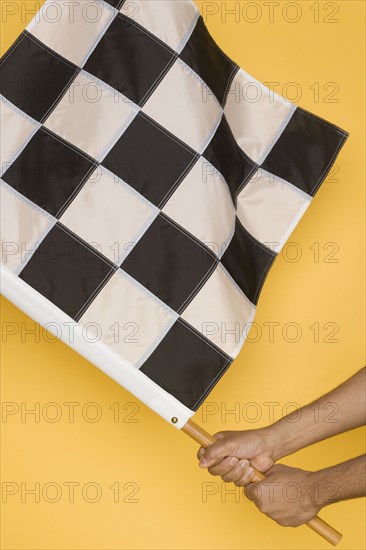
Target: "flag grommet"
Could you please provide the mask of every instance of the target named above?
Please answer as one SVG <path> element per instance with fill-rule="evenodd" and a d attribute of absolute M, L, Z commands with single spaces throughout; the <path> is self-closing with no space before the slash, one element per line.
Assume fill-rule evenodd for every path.
<path fill-rule="evenodd" d="M 178 418 L 176 417 L 172 417 L 171 420 L 172 423 L 175 424 L 178 422 Z"/>

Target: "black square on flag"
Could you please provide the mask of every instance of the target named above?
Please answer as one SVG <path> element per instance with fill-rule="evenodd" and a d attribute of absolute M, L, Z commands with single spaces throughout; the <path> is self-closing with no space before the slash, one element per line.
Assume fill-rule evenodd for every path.
<path fill-rule="evenodd" d="M 3 179 L 12 187 L 55 217 L 59 216 L 61 212 L 77 189 L 92 171 L 95 164 L 84 154 L 79 153 L 67 143 L 60 138 L 51 134 L 47 129 L 40 128 L 19 156 L 3 175 Z"/>
<path fill-rule="evenodd" d="M 133 277 L 177 312 L 181 312 L 185 308 L 218 262 L 203 245 L 187 234 L 164 215 L 159 214 L 120 267 Z"/>
<path fill-rule="evenodd" d="M 226 56 L 213 39 L 204 23 L 202 16 L 200 16 L 197 21 L 195 28 L 179 57 L 197 73 L 208 86 L 222 106 L 225 102 L 226 96 L 230 88 L 230 84 L 233 76 L 238 69 L 238 66 Z"/>
<path fill-rule="evenodd" d="M 276 256 L 269 248 L 259 242 L 246 231 L 238 219 L 236 219 L 235 231 L 232 239 L 229 245 L 221 259 L 222 263 L 237 284 L 253 304 L 257 303 L 260 291 L 262 287 L 267 274 Z"/>
<path fill-rule="evenodd" d="M 206 340 L 190 326 L 181 319 L 178 319 L 171 329 L 140 369 L 145 374 L 182 403 L 192 410 L 196 410 L 212 386 L 231 364 L 232 359 Z"/>
<path fill-rule="evenodd" d="M 203 157 L 211 163 L 221 174 L 225 179 L 228 185 L 234 205 L 236 205 L 236 196 L 239 190 L 250 177 L 254 170 L 256 165 L 245 154 L 239 147 L 233 136 L 225 115 L 223 115 L 222 119 L 212 139 L 206 149 L 203 153 Z"/>
<path fill-rule="evenodd" d="M 159 80 L 160 76 L 164 74 L 175 56 L 173 51 L 165 45 L 145 32 L 129 19 L 119 14 L 114 20 L 100 41 L 85 65 L 84 69 L 110 85 L 135 103 L 140 105 L 146 100 L 148 92 Z"/>
<path fill-rule="evenodd" d="M 298 106 L 289 122 L 262 165 L 266 170 L 289 182 L 310 195 L 314 196 L 320 184 L 326 176 L 334 162 L 334 160 L 345 140 L 345 132 L 326 121 Z M 323 146 L 318 146 L 319 141 Z M 316 135 L 316 143 L 313 142 Z"/>
<path fill-rule="evenodd" d="M 108 169 L 134 188 L 141 194 L 157 206 L 166 201 L 169 196 L 193 165 L 194 161 L 199 155 L 148 117 L 140 112 L 135 118 L 102 163 Z"/>
<path fill-rule="evenodd" d="M 38 121 L 42 121 L 54 105 L 77 71 L 77 67 L 70 62 L 63 59 L 40 42 L 27 32 L 23 32 L 8 53 L 4 56 L 0 66 L 1 94 L 23 111 Z"/>
<path fill-rule="evenodd" d="M 73 235 L 61 224 L 57 223 L 43 240 L 18 276 L 75 320 L 81 316 L 85 307 L 94 297 L 115 271 L 110 263 Z"/>

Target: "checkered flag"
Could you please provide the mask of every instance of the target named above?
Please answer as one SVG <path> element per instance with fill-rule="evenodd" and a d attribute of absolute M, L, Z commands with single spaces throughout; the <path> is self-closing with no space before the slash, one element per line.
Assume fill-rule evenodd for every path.
<path fill-rule="evenodd" d="M 263 283 L 275 259 L 327 175 L 349 133 L 280 96 L 249 75 L 222 51 L 210 34 L 195 4 L 190 0 L 97 0 L 76 3 L 48 0 L 1 60 L 1 121 L 6 137 L 1 141 L 2 293 L 49 330 L 74 322 L 73 339 L 61 338 L 170 422 L 182 429 L 239 353 L 252 322 Z"/>

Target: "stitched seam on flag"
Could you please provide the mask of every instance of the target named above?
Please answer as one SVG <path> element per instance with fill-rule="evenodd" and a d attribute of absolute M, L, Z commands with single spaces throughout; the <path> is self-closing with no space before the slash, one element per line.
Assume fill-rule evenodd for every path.
<path fill-rule="evenodd" d="M 151 202 L 150 205 L 152 211 L 149 217 L 135 234 L 129 242 L 123 244 L 131 244 L 132 246 L 122 251 L 117 261 L 117 265 L 121 266 L 123 262 L 124 262 L 134 249 L 143 236 L 155 220 L 159 214 L 159 209 L 155 207 Z"/>
<path fill-rule="evenodd" d="M 47 47 L 41 42 L 34 37 L 31 33 L 25 30 L 24 35 L 22 39 L 17 46 L 18 46 L 25 36 L 26 36 L 36 44 L 47 53 L 52 56 L 60 62 L 68 65 L 75 70 L 74 74 L 71 77 L 63 89 L 41 119 L 41 122 L 43 122 L 47 119 L 48 115 L 53 108 L 57 105 L 64 95 L 66 89 L 70 87 L 72 81 L 74 80 L 81 70 L 81 68 L 73 64 L 58 54 L 53 50 Z"/>
<path fill-rule="evenodd" d="M 205 398 L 208 394 L 213 386 L 214 386 L 216 382 L 228 368 L 232 363 L 233 361 L 232 357 L 231 359 L 230 357 L 225 364 L 209 385 L 201 396 L 192 407 L 193 409 L 198 408 L 199 405 L 203 402 Z"/>
<path fill-rule="evenodd" d="M 102 261 L 108 266 L 116 270 L 118 267 L 110 260 L 101 253 L 101 252 L 79 236 L 61 222 L 59 220 L 57 225 L 63 232 L 68 234 L 72 238 L 80 243 L 83 247 L 88 249 L 89 251 L 93 253 Z"/>
<path fill-rule="evenodd" d="M 199 149 L 201 156 L 205 151 L 206 149 L 209 145 L 214 136 L 215 135 L 218 128 L 221 123 L 224 113 L 221 107 L 220 108 L 220 112 L 218 117 L 212 128 L 205 139 L 203 141 L 198 149 Z"/>
<path fill-rule="evenodd" d="M 13 164 L 23 151 L 37 132 L 41 126 L 41 124 L 37 125 L 39 126 L 34 127 L 32 132 L 29 135 L 24 142 L 8 162 L 3 162 L 1 163 L 0 172 L 0 177 L 2 177 Z"/>
<path fill-rule="evenodd" d="M 178 317 L 176 322 L 179 323 L 186 328 L 191 332 L 198 338 L 200 339 L 206 344 L 213 349 L 216 353 L 220 355 L 225 359 L 227 360 L 227 359 L 231 360 L 231 357 L 229 356 L 222 350 L 209 340 L 189 323 L 181 317 Z"/>
<path fill-rule="evenodd" d="M 47 128 L 45 126 L 41 126 L 42 130 L 54 139 L 78 154 L 78 155 L 83 157 L 92 164 L 91 166 L 77 186 L 69 197 L 65 201 L 54 216 L 59 219 L 75 197 L 81 190 L 95 169 L 98 169 L 99 163 L 91 157 L 89 157 L 82 151 L 66 140 L 62 139 Z"/>
<path fill-rule="evenodd" d="M 241 149 L 241 148 L 238 144 L 233 133 L 231 128 L 229 124 L 227 124 L 230 134 L 236 145 L 241 156 L 253 166 L 251 171 L 244 178 L 238 189 L 236 191 L 235 196 L 233 201 L 235 209 L 237 208 L 237 196 L 242 189 L 245 184 L 249 181 L 252 176 L 254 171 L 260 167 Z M 224 110 L 220 106 L 221 112 L 217 125 L 213 129 L 211 138 L 207 142 L 203 150 L 205 150 L 209 144 L 219 125 L 224 116 L 226 121 L 226 119 Z M 220 172 L 216 169 L 220 174 L 223 178 L 228 186 L 229 186 L 226 180 Z M 229 187 L 230 195 L 231 191 Z M 207 159 L 205 159 L 208 163 Z"/>
<path fill-rule="evenodd" d="M 60 218 L 71 203 L 79 193 L 86 183 L 94 171 L 97 166 L 92 165 L 73 192 L 72 193 L 66 200 L 64 204 L 63 204 L 55 215 L 56 218 Z"/>
<path fill-rule="evenodd" d="M 147 95 L 151 95 L 161 81 L 162 80 L 161 76 L 164 77 L 165 75 L 177 59 L 186 65 L 178 56 L 179 54 L 163 41 L 158 38 L 145 28 L 139 25 L 138 23 L 124 15 L 119 11 L 116 16 L 123 20 L 126 24 L 130 23 L 145 34 L 159 45 L 168 51 L 172 56 L 170 60 L 158 76 L 144 96 L 140 101 L 140 104 L 146 103 L 145 99 Z M 209 89 L 208 85 L 187 65 L 188 69 Z M 218 104 L 217 99 L 211 90 L 210 90 L 212 94 L 215 98 Z"/>
<path fill-rule="evenodd" d="M 34 246 L 34 249 L 31 254 L 28 254 L 28 257 L 24 263 L 20 262 L 14 272 L 15 275 L 19 276 L 28 263 L 32 258 L 46 237 L 55 225 L 58 220 L 50 220 L 45 229 L 38 235 L 36 240 L 30 245 L 30 247 Z"/>
<path fill-rule="evenodd" d="M 124 180 L 116 175 L 103 165 L 99 164 L 98 168 L 113 180 L 114 183 L 121 186 L 128 192 L 136 198 L 145 205 L 149 207 L 153 212 L 157 214 L 160 212 L 159 208 L 152 203 L 144 196 L 138 192 L 135 188 L 130 185 Z"/>
<path fill-rule="evenodd" d="M 179 315 L 174 312 L 175 316 L 170 318 L 165 324 L 159 333 L 154 339 L 143 353 L 135 363 L 135 365 L 139 370 L 145 362 L 152 354 L 168 333 L 177 320 Z"/>
<path fill-rule="evenodd" d="M 220 261 L 217 269 L 220 269 L 224 275 L 232 285 L 238 294 L 246 301 L 248 305 L 251 309 L 256 308 L 256 307 L 246 295 L 243 291 L 238 285 L 224 266 Z"/>
<path fill-rule="evenodd" d="M 283 104 L 290 105 L 295 105 L 290 101 L 286 99 L 286 98 L 267 86 L 262 82 L 254 77 L 254 76 L 250 74 L 241 67 L 239 65 L 239 73 L 241 73 L 250 84 L 257 84 L 261 89 L 265 93 L 272 96 L 275 100 Z"/>
<path fill-rule="evenodd" d="M 260 166 L 258 170 L 258 172 L 264 173 L 265 177 L 270 176 L 270 177 L 273 181 L 269 182 L 272 183 L 275 181 L 278 183 L 283 185 L 293 192 L 297 194 L 303 198 L 303 199 L 308 200 L 312 198 L 309 194 L 301 189 L 290 182 L 273 173 L 268 171 L 261 166 Z"/>
<path fill-rule="evenodd" d="M 256 292 L 254 298 L 254 302 L 256 303 L 258 299 L 262 289 L 262 286 L 264 282 L 264 280 L 268 274 L 271 267 L 277 256 L 277 255 L 269 259 L 269 260 L 265 268 L 261 278 L 259 282 L 258 283 Z"/>
<path fill-rule="evenodd" d="M 225 110 L 220 107 L 222 111 L 221 116 L 221 118 L 224 118 L 227 124 L 227 128 L 229 132 L 232 139 L 235 143 L 238 151 L 241 155 L 243 157 L 251 164 L 257 167 L 257 163 L 247 155 L 239 145 L 234 135 L 231 127 L 227 119 L 225 114 Z"/>
<path fill-rule="evenodd" d="M 111 16 L 106 22 L 104 26 L 88 51 L 85 57 L 82 61 L 78 66 L 81 70 L 103 37 L 114 20 L 117 13 L 118 13 L 117 9 L 105 2 L 101 0 L 94 0 L 97 2 L 102 2 L 104 8 L 111 12 Z M 28 26 L 31 30 L 34 25 L 33 21 L 36 16 L 35 16 L 26 28 L 25 30 L 28 30 Z M 67 58 L 63 58 L 62 54 L 57 54 L 61 56 L 62 60 L 65 59 L 67 62 Z M 55 50 L 49 49 L 51 54 Z M 30 29 L 28 32 L 32 34 Z M 43 5 L 41 9 L 42 11 Z"/>
<path fill-rule="evenodd" d="M 55 217 L 38 205 L 29 199 L 10 185 L 4 180 L 0 177 L 0 186 L 4 187 L 5 190 L 12 194 L 21 202 L 22 202 L 48 219 L 57 221 Z"/>
<path fill-rule="evenodd" d="M 126 24 L 130 24 L 136 28 L 165 49 L 168 53 L 172 54 L 177 57 L 177 53 L 166 43 L 153 34 L 146 28 L 141 26 L 134 20 L 125 15 L 120 12 L 118 12 L 116 17 L 120 19 Z"/>
<path fill-rule="evenodd" d="M 150 97 L 157 87 L 161 82 L 166 74 L 174 64 L 177 58 L 178 54 L 167 44 L 163 41 L 156 37 L 145 28 L 137 24 L 134 20 L 129 18 L 125 16 L 119 11 L 115 18 L 119 18 L 125 23 L 130 24 L 142 32 L 151 39 L 166 50 L 172 56 L 165 66 L 151 85 L 143 97 L 139 102 L 140 106 L 146 103 L 145 98 Z"/>
<path fill-rule="evenodd" d="M 315 121 L 320 123 L 332 129 L 338 133 L 342 135 L 347 135 L 347 137 L 350 133 L 346 132 L 337 126 L 327 121 L 321 117 L 310 112 L 301 107 L 297 107 L 297 108 L 301 114 L 302 114 L 315 120 Z"/>
<path fill-rule="evenodd" d="M 235 359 L 239 353 L 243 345 L 247 339 L 248 335 L 254 320 L 256 313 L 256 307 L 252 305 L 252 309 L 249 316 L 248 320 L 245 324 L 245 327 L 247 327 L 246 333 L 244 335 L 244 330 L 242 336 L 236 346 L 231 352 L 231 356 Z"/>
<path fill-rule="evenodd" d="M 193 78 L 194 78 L 202 85 L 210 91 L 212 95 L 214 100 L 217 104 L 222 111 L 222 107 L 218 100 L 216 96 L 206 82 L 186 63 L 179 57 L 177 57 L 177 62 L 184 66 L 182 67 L 192 74 Z"/>
<path fill-rule="evenodd" d="M 40 127 L 41 123 L 37 121 L 18 107 L 7 98 L 1 94 L 0 95 L 0 112 L 1 110 L 1 103 L 3 103 L 7 105 L 9 109 L 10 109 L 17 114 L 26 120 L 34 126 L 36 125 Z"/>
<path fill-rule="evenodd" d="M 221 251 L 217 254 L 208 247 L 206 243 L 197 237 L 183 226 L 182 226 L 167 214 L 163 211 L 161 211 L 162 216 L 166 216 L 172 224 L 176 225 L 177 229 L 181 230 L 193 239 L 197 243 L 204 246 L 205 251 L 209 251 L 216 261 L 216 258 L 220 260 L 231 240 L 235 231 L 235 218 L 234 223 L 225 241 L 221 244 L 226 246 L 221 246 Z M 230 194 L 225 178 L 222 175 L 213 165 L 202 156 L 198 157 L 202 159 L 213 168 L 215 173 L 222 181 L 223 185 L 226 185 L 229 193 Z M 233 213 L 235 216 L 235 208 L 233 205 Z M 174 193 L 176 190 L 174 188 Z"/>
<path fill-rule="evenodd" d="M 98 161 L 76 146 L 72 143 L 55 133 L 44 125 L 41 126 L 41 127 L 43 131 L 44 131 L 53 138 L 61 143 L 62 145 L 67 147 L 75 152 L 80 156 L 82 156 L 87 160 L 92 163 L 98 165 Z"/>
<path fill-rule="evenodd" d="M 227 97 L 229 91 L 231 87 L 232 82 L 239 69 L 238 65 L 235 65 L 228 79 L 227 85 L 223 96 L 222 105 L 221 103 L 223 110 L 225 106 L 226 105 Z"/>
<path fill-rule="evenodd" d="M 225 267 L 220 260 L 220 264 L 219 264 L 223 271 L 226 277 L 229 279 L 233 286 L 235 286 L 238 291 L 245 299 L 248 303 L 250 305 L 255 308 L 255 304 L 251 301 L 245 293 L 239 286 Z"/>
<path fill-rule="evenodd" d="M 236 215 L 236 219 L 239 224 L 240 227 L 243 231 L 253 242 L 253 243 L 257 245 L 265 251 L 276 257 L 277 255 L 276 253 L 263 244 L 252 235 L 243 225 L 237 216 Z"/>
<path fill-rule="evenodd" d="M 280 249 L 275 253 L 278 254 L 281 249 L 282 249 L 285 243 L 299 222 L 309 205 L 313 197 L 286 180 L 283 179 L 265 170 L 264 168 L 260 167 L 258 171 L 260 171 L 269 176 L 275 181 L 281 185 L 285 186 L 287 188 L 292 192 L 299 195 L 305 202 L 298 211 L 295 216 L 292 217 L 292 219 L 280 241 L 275 243 L 271 242 L 270 244 L 276 244 Z M 266 242 L 259 241 L 271 250 L 270 246 L 265 243 Z M 244 228 L 245 226 L 239 218 L 238 218 Z M 247 230 L 250 235 L 251 233 Z"/>
<path fill-rule="evenodd" d="M 238 188 L 235 193 L 235 197 L 234 204 L 236 211 L 237 209 L 237 202 L 238 196 L 248 182 L 252 179 L 253 175 L 260 167 L 260 166 L 255 164 L 249 172 L 244 178 L 242 182 Z"/>
<path fill-rule="evenodd" d="M 181 147 L 188 151 L 189 153 L 199 155 L 199 153 L 198 153 L 187 144 L 179 139 L 178 137 L 171 133 L 143 111 L 139 111 L 139 115 L 146 119 L 146 121 L 153 125 L 157 129 L 162 133 L 166 135 L 169 138 L 174 141 Z"/>
<path fill-rule="evenodd" d="M 49 47 L 34 36 L 33 34 L 26 30 L 23 30 L 24 34 L 33 42 L 47 53 L 58 60 L 59 61 L 67 65 L 74 70 L 79 68 L 79 66 L 73 63 L 51 48 Z"/>
<path fill-rule="evenodd" d="M 189 295 L 184 301 L 177 309 L 178 313 L 181 314 L 188 305 L 198 293 L 199 291 L 207 281 L 212 274 L 215 270 L 218 264 L 219 260 L 217 258 L 212 265 L 199 282 Z"/>
<path fill-rule="evenodd" d="M 104 288 L 115 272 L 115 269 L 112 268 L 98 285 L 91 295 L 90 296 L 74 316 L 75 321 L 79 321 L 82 316 L 99 293 Z"/>
<path fill-rule="evenodd" d="M 197 6 L 196 5 L 193 0 L 187 0 L 193 7 L 198 14 L 199 16 L 200 14 L 200 13 Z"/>
<path fill-rule="evenodd" d="M 271 142 L 267 147 L 258 160 L 258 165 L 262 164 L 266 159 L 278 141 L 282 135 L 285 129 L 289 123 L 298 107 L 293 103 L 276 132 Z"/>
<path fill-rule="evenodd" d="M 79 65 L 82 69 L 86 63 L 89 58 L 96 48 L 97 46 L 108 30 L 115 18 L 117 13 L 117 9 L 103 1 L 102 3 L 104 7 L 107 6 L 107 10 L 111 12 L 109 19 L 105 22 L 103 27 L 100 31 L 98 35 L 89 49 L 86 55 L 82 61 Z"/>
<path fill-rule="evenodd" d="M 164 302 L 136 279 L 120 267 L 116 271 L 117 274 L 127 280 L 131 285 L 136 287 L 139 291 L 146 295 L 149 299 L 155 302 L 159 307 L 167 312 L 171 316 L 177 317 L 178 313 L 172 309 L 169 305 Z"/>
<path fill-rule="evenodd" d="M 137 111 L 132 110 L 128 116 L 124 121 L 122 125 L 118 129 L 115 133 L 110 142 L 105 146 L 103 150 L 98 156 L 99 158 L 99 162 L 102 162 L 113 148 L 132 123 L 136 116 L 139 115 Z"/>
<path fill-rule="evenodd" d="M 226 239 L 222 244 L 221 242 L 221 249 L 219 254 L 217 254 L 218 257 L 220 261 L 222 257 L 226 251 L 234 235 L 235 231 L 235 220 L 236 218 L 235 209 L 233 206 L 233 212 L 234 210 L 233 217 L 234 217 L 232 227 Z"/>
<path fill-rule="evenodd" d="M 141 107 L 146 103 L 145 99 L 147 95 L 150 96 L 146 99 L 149 99 L 152 94 L 160 83 L 166 74 L 171 68 L 175 62 L 179 62 L 183 65 L 186 70 L 190 72 L 193 77 L 194 78 L 209 91 L 219 107 L 222 111 L 222 107 L 217 99 L 215 95 L 205 81 L 190 67 L 180 58 L 176 52 L 174 52 L 171 59 L 163 70 L 140 101 Z M 208 138 L 205 139 L 205 144 Z"/>
<path fill-rule="evenodd" d="M 182 38 L 180 43 L 178 45 L 176 51 L 179 55 L 182 51 L 187 43 L 193 32 L 195 28 L 200 14 L 199 13 L 197 9 L 193 18 L 185 34 Z"/>
<path fill-rule="evenodd" d="M 238 293 L 242 299 L 243 297 L 245 301 L 250 308 L 251 310 L 256 307 L 253 303 L 237 284 L 232 277 L 225 267 L 220 261 L 217 267 L 218 271 L 220 269 L 224 277 L 224 278 L 228 279 L 227 283 L 229 283 L 234 287 L 234 291 Z"/>
<path fill-rule="evenodd" d="M 296 227 L 306 211 L 310 204 L 312 200 L 312 197 L 309 197 L 309 200 L 308 200 L 300 207 L 295 216 L 294 215 L 291 221 L 291 222 L 288 226 L 281 239 L 279 243 L 275 243 L 278 244 L 279 249 L 277 253 L 281 250 Z"/>
<path fill-rule="evenodd" d="M 114 100 L 116 95 L 121 98 L 123 103 L 127 104 L 130 108 L 139 113 L 141 107 L 127 97 L 118 90 L 106 82 L 89 72 L 83 68 L 81 68 L 80 74 L 84 75 L 87 79 L 92 80 L 102 88 L 106 88 L 106 91 L 110 91 L 113 95 Z"/>
<path fill-rule="evenodd" d="M 39 233 L 35 240 L 28 244 L 28 247 L 34 247 L 34 251 L 30 254 L 28 254 L 28 259 L 24 262 L 22 262 L 22 252 L 21 255 L 21 261 L 14 270 L 14 274 L 19 275 L 33 256 L 35 252 L 41 243 L 57 222 L 57 220 L 49 213 L 43 209 L 38 205 L 19 192 L 8 184 L 4 180 L 0 178 L 0 186 L 10 193 L 20 202 L 24 204 L 40 215 L 49 220 L 49 222 L 43 231 Z"/>
<path fill-rule="evenodd" d="M 215 260 L 217 260 L 217 256 L 214 254 L 210 248 L 206 247 L 205 243 L 204 243 L 198 239 L 184 228 L 178 224 L 171 218 L 168 215 L 161 211 L 160 216 L 165 219 L 168 223 L 174 227 L 183 234 L 190 239 L 197 245 L 199 246 Z"/>
<path fill-rule="evenodd" d="M 177 58 L 173 56 L 161 72 L 147 91 L 143 97 L 139 102 L 139 103 L 141 107 L 142 108 L 160 84 L 164 78 L 165 76 L 174 64 Z"/>
<path fill-rule="evenodd" d="M 201 156 L 197 153 L 192 159 L 190 163 L 178 177 L 172 186 L 167 192 L 163 198 L 158 205 L 159 209 L 163 208 L 170 198 L 175 192 L 192 168 L 197 162 L 200 157 Z"/>
<path fill-rule="evenodd" d="M 53 103 L 46 112 L 41 119 L 42 124 L 44 124 L 47 120 L 50 114 L 57 106 L 58 105 L 71 87 L 72 82 L 76 79 L 81 70 L 79 67 L 66 84 L 59 95 Z"/>
<path fill-rule="evenodd" d="M 200 13 L 200 17 L 204 26 L 205 30 L 207 30 L 208 35 L 211 40 L 211 44 L 227 59 L 232 66 L 233 64 L 237 65 L 221 48 L 216 41 L 209 31 L 201 14 Z"/>
<path fill-rule="evenodd" d="M 70 230 L 60 222 L 56 225 L 72 238 L 80 243 L 83 247 L 88 249 L 97 256 L 99 260 L 103 261 L 110 269 L 109 271 L 103 279 L 98 285 L 93 292 L 80 308 L 74 317 L 75 320 L 79 320 L 101 289 L 106 285 L 108 281 L 119 268 L 112 262 L 101 254 L 97 249 L 92 247 L 88 242 L 83 240 L 76 234 Z"/>
<path fill-rule="evenodd" d="M 313 188 L 311 192 L 312 197 L 316 191 L 324 180 L 329 170 L 338 153 L 346 140 L 348 136 L 344 134 L 342 139 L 339 143 L 332 157 L 323 172 L 318 181 Z"/>
<path fill-rule="evenodd" d="M 222 183 L 226 185 L 229 191 L 231 198 L 231 194 L 229 188 L 229 187 L 225 178 L 219 170 L 208 160 L 206 158 L 203 153 L 200 156 L 201 160 L 202 158 L 202 163 L 204 163 L 208 164 L 210 169 L 212 168 L 212 172 L 217 178 L 221 180 Z"/>
<path fill-rule="evenodd" d="M 42 124 L 46 122 L 50 113 L 54 110 L 61 101 L 66 94 L 68 89 L 70 89 L 72 83 L 76 78 L 80 72 L 81 68 L 78 68 L 67 83 L 59 95 L 53 103 L 46 112 L 41 119 Z"/>
<path fill-rule="evenodd" d="M 26 35 L 24 30 L 22 33 L 17 39 L 14 43 L 4 55 L 0 61 L 0 67 L 4 64 L 6 60 L 13 52 L 19 45 L 24 39 Z"/>

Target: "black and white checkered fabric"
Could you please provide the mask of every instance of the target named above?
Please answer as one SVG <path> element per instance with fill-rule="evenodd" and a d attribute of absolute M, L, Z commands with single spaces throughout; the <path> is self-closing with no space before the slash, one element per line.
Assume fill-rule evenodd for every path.
<path fill-rule="evenodd" d="M 215 44 L 195 4 L 189 0 L 96 0 L 76 3 L 48 0 L 1 60 L 2 129 L 1 158 L 2 264 L 82 326 L 99 326 L 102 341 L 191 410 L 196 409 L 240 351 L 253 318 L 260 291 L 273 262 L 327 175 L 349 133 L 273 93 L 238 66 Z"/>

